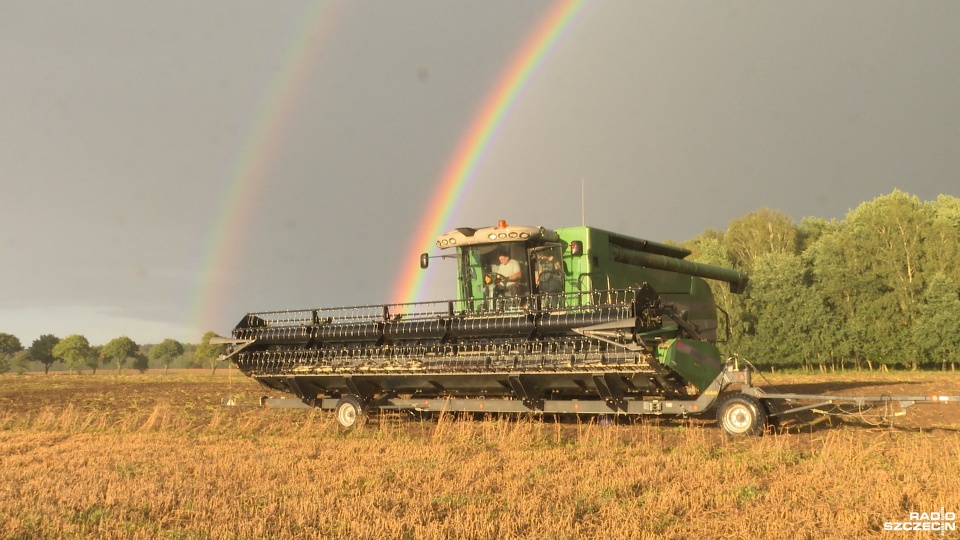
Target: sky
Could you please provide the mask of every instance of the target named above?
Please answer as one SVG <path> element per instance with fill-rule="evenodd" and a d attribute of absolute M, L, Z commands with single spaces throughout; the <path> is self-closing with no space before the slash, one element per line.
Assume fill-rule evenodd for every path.
<path fill-rule="evenodd" d="M 463 2 L 286 1 L 281 2 L 100 0 L 73 2 L 11 0 L 0 6 L 0 331 L 16 335 L 26 347 L 41 334 L 83 334 L 95 345 L 125 335 L 142 344 L 172 338 L 195 344 L 206 330 L 226 336 L 246 312 L 375 304 L 397 297 L 398 277 L 418 264 L 415 250 L 437 252 L 417 231 L 439 203 L 450 212 L 441 230 L 509 223 L 559 228 L 582 223 L 656 241 L 689 239 L 761 208 L 781 209 L 798 221 L 807 216 L 840 219 L 859 204 L 899 189 L 925 200 L 960 193 L 960 3 L 887 1 L 721 2 L 631 1 L 578 2 L 520 79 L 510 79 L 509 69 L 558 5 L 542 0 Z M 435 202 L 446 173 L 499 86 L 515 84 L 454 199 Z M 456 296 L 450 262 L 437 260 L 426 272 L 422 300 L 442 300 Z"/>

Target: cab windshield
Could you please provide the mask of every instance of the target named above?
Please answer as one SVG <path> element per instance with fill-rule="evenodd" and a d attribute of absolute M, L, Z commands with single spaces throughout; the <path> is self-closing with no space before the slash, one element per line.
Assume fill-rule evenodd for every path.
<path fill-rule="evenodd" d="M 510 242 L 466 247 L 461 248 L 460 260 L 462 296 L 470 310 L 488 310 L 522 306 L 531 292 L 530 278 L 525 245 L 521 242 Z"/>

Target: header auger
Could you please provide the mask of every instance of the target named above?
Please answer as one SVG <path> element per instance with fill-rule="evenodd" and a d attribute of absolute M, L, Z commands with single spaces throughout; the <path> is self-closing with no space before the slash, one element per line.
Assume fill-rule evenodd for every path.
<path fill-rule="evenodd" d="M 513 226 L 501 221 L 494 227 L 456 229 L 437 238 L 440 250 L 452 250 L 458 266 L 456 299 L 448 301 L 249 313 L 234 327 L 230 359 L 245 373 L 269 388 L 295 395 L 297 400 L 266 400 L 265 405 L 317 407 L 335 411 L 339 424 L 350 427 L 374 411 L 509 413 L 609 415 L 699 415 L 717 406 L 718 421 L 726 432 L 739 435 L 762 432 L 775 411 L 771 400 L 780 398 L 751 385 L 750 372 L 722 359 L 717 346 L 718 310 L 705 279 L 726 282 L 734 293 L 743 293 L 748 276 L 740 271 L 687 261 L 689 250 L 584 226 L 552 230 L 541 227 Z M 428 269 L 430 255 L 421 255 L 421 268 Z M 723 392 L 733 385 L 739 386 L 738 392 Z"/>

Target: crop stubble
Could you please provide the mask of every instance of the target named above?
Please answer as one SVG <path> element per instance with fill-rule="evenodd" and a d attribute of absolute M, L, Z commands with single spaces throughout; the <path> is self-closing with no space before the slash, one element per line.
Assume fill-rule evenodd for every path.
<path fill-rule="evenodd" d="M 218 407 L 224 395 L 252 404 L 260 394 L 258 385 L 239 375 L 177 374 L 167 375 L 51 375 L 3 376 L 0 394 L 0 536 L 7 538 L 555 538 L 840 538 L 889 537 L 883 522 L 907 520 L 910 511 L 960 511 L 960 441 L 957 406 L 916 407 L 890 427 L 875 428 L 854 420 L 814 425 L 795 423 L 789 432 L 748 439 L 728 439 L 710 422 L 700 420 L 612 425 L 571 421 L 464 421 L 448 416 L 425 424 L 392 416 L 372 419 L 363 430 L 343 434 L 329 414 L 313 411 Z M 783 376 L 776 382 L 855 393 L 881 390 L 886 393 L 957 389 L 960 378 L 953 374 L 848 374 L 834 377 Z"/>

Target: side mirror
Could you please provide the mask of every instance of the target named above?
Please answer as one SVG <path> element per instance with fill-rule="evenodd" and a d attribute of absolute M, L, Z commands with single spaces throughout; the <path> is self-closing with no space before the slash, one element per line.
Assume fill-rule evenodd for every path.
<path fill-rule="evenodd" d="M 575 240 L 569 243 L 571 255 L 577 257 L 583 255 L 583 245 L 582 241 Z"/>
<path fill-rule="evenodd" d="M 428 253 L 422 253 L 420 256 L 420 265 L 421 269 L 424 269 L 428 268 L 429 262 L 429 257 Z"/>

